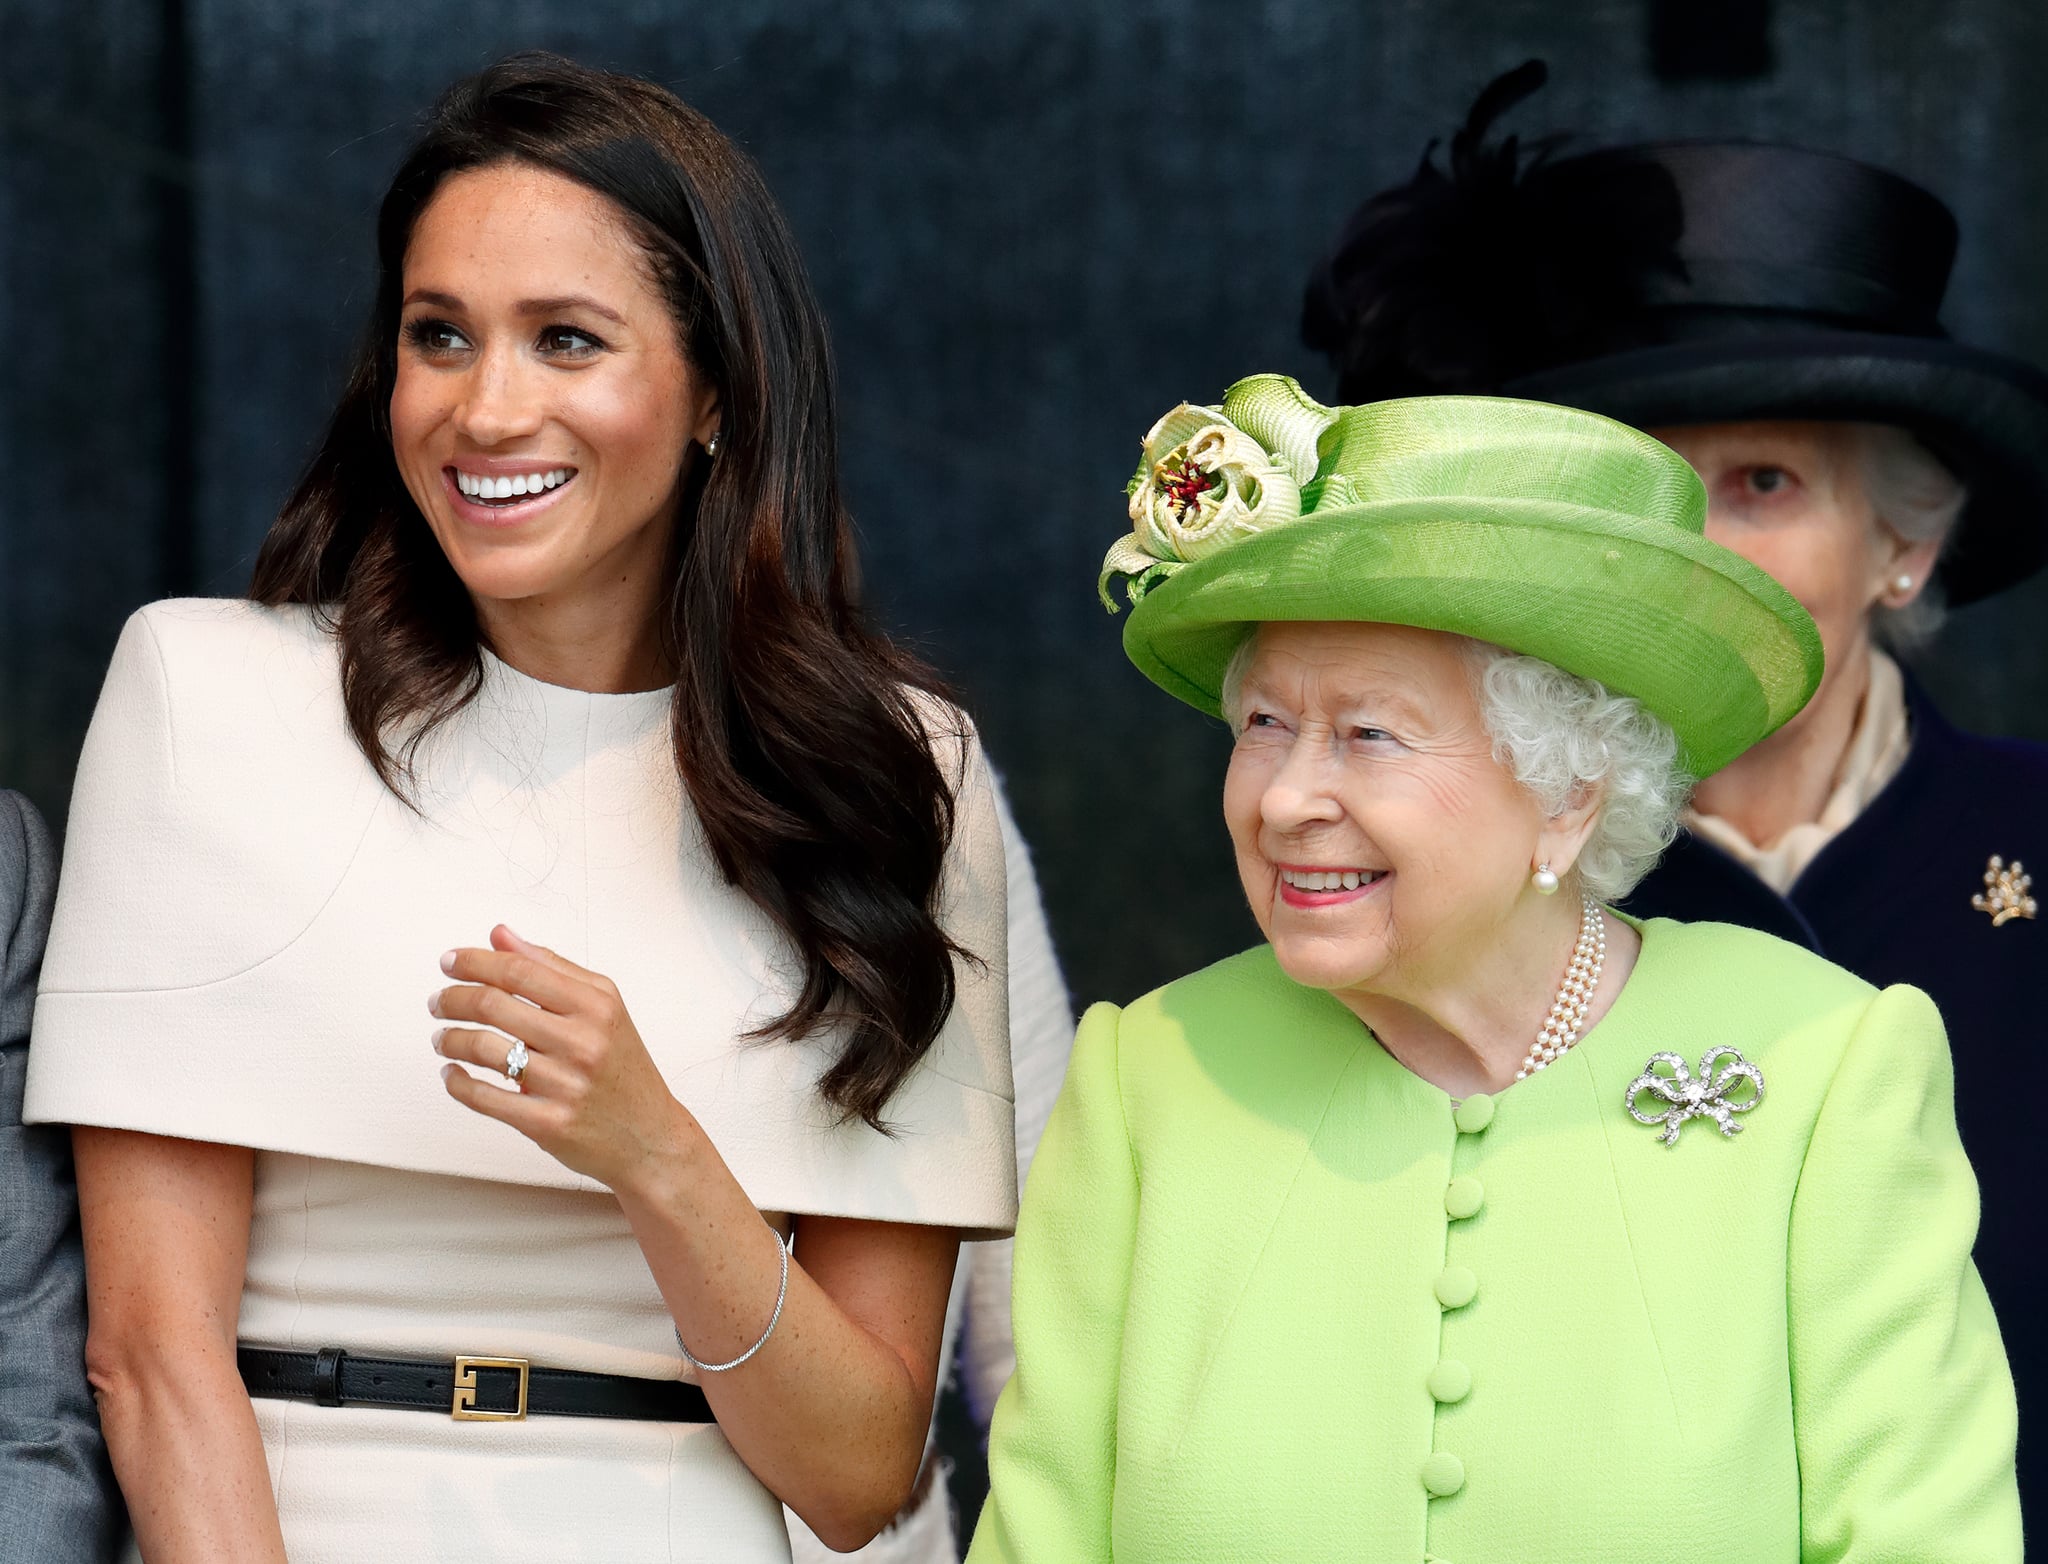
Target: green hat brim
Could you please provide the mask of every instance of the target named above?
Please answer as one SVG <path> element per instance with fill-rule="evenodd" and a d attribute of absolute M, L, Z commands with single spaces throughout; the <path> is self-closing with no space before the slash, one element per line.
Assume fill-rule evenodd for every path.
<path fill-rule="evenodd" d="M 1217 716 L 1226 669 L 1249 627 L 1264 622 L 1373 621 L 1457 633 L 1535 657 L 1636 699 L 1675 730 L 1686 770 L 1698 778 L 1712 773 L 1790 719 L 1816 689 L 1824 666 L 1820 641 L 1811 620 L 1780 584 L 1741 557 L 1667 521 L 1553 501 L 1431 498 L 1390 499 L 1329 510 L 1249 537 L 1158 582 L 1138 602 L 1124 628 L 1124 648 L 1140 670 L 1171 695 Z"/>

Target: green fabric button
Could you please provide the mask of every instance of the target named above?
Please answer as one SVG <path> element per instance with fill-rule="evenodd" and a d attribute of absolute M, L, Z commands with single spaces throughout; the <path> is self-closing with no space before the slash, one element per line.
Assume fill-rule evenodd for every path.
<path fill-rule="evenodd" d="M 1474 1216 L 1482 1208 L 1484 1196 L 1483 1184 L 1478 1178 L 1468 1175 L 1453 1179 L 1447 1187 L 1444 1199 L 1445 1212 L 1453 1219 L 1465 1219 Z"/>
<path fill-rule="evenodd" d="M 1445 1267 L 1436 1281 L 1434 1290 L 1442 1306 L 1447 1309 L 1461 1308 L 1470 1303 L 1476 1294 L 1476 1277 L 1470 1269 L 1456 1265 Z"/>
<path fill-rule="evenodd" d="M 1447 1497 L 1461 1491 L 1466 1479 L 1464 1464 L 1457 1456 L 1438 1451 L 1427 1457 L 1422 1466 L 1421 1473 L 1423 1485 L 1432 1496 Z"/>
<path fill-rule="evenodd" d="M 1437 1403 L 1447 1404 L 1460 1402 L 1471 1392 L 1472 1376 L 1469 1367 L 1460 1360 L 1445 1357 L 1432 1369 L 1427 1380 L 1428 1392 Z"/>
<path fill-rule="evenodd" d="M 1454 1122 L 1458 1131 L 1465 1134 L 1477 1134 L 1485 1130 L 1493 1120 L 1495 1109 L 1494 1098 L 1481 1092 L 1463 1099 L 1454 1111 Z"/>

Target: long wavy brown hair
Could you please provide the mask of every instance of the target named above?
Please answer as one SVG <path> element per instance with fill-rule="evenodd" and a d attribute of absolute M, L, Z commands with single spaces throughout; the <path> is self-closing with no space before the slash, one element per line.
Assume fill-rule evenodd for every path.
<path fill-rule="evenodd" d="M 379 277 L 371 318 L 321 445 L 261 547 L 249 593 L 258 603 L 312 605 L 338 637 L 346 714 L 357 742 L 387 785 L 405 797 L 420 739 L 475 697 L 482 679 L 481 632 L 470 598 L 404 486 L 394 459 L 388 410 L 396 375 L 405 254 L 416 220 L 448 176 L 513 161 L 568 177 L 609 199 L 628 219 L 671 306 L 688 362 L 719 389 L 722 420 L 718 460 L 688 463 L 662 635 L 677 672 L 671 725 L 676 764 L 719 870 L 784 932 L 802 959 L 802 985 L 789 1009 L 756 1035 L 788 1040 L 843 1026 L 846 1041 L 817 1084 L 830 1105 L 880 1128 L 886 1102 L 933 1042 L 954 1005 L 956 954 L 934 913 L 955 805 L 940 756 L 958 737 L 931 731 L 935 676 L 867 626 L 856 601 L 851 531 L 839 484 L 832 370 L 824 321 L 783 218 L 754 166 L 707 119 L 651 83 L 545 55 L 515 55 L 455 84 L 442 98 L 383 200 L 377 230 Z"/>

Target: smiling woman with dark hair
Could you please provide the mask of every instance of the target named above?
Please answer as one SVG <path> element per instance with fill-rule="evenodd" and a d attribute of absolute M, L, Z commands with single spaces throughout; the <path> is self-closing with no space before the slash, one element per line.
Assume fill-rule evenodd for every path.
<path fill-rule="evenodd" d="M 371 325 L 321 450 L 261 550 L 250 601 L 158 603 L 130 621 L 86 745 L 42 1000 L 30 1110 L 75 1129 L 91 1310 L 88 1358 L 116 1468 L 149 1560 L 787 1559 L 783 1500 L 831 1544 L 857 1546 L 900 1510 L 920 1467 L 958 1241 L 1008 1228 L 1016 1200 L 1003 978 L 1004 858 L 987 769 L 971 729 L 922 669 L 866 627 L 853 597 L 824 328 L 781 218 L 751 165 L 705 120 L 650 84 L 527 56 L 456 85 L 395 178 L 379 222 L 380 281 Z"/>

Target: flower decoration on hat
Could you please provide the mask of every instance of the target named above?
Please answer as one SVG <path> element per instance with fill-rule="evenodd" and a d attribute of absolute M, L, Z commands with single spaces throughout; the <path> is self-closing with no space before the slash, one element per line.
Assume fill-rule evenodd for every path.
<path fill-rule="evenodd" d="M 1134 604 L 1160 579 L 1247 536 L 1300 519 L 1340 487 L 1348 495 L 1351 484 L 1340 475 L 1318 482 L 1319 440 L 1338 415 L 1310 398 L 1291 377 L 1270 374 L 1250 377 L 1230 387 L 1219 406 L 1180 405 L 1158 420 L 1144 438 L 1142 460 L 1127 489 L 1132 530 L 1109 549 L 1098 582 L 1099 595 L 1112 612 L 1117 610 L 1108 585 L 1114 576 L 1126 577 L 1126 593 Z"/>

